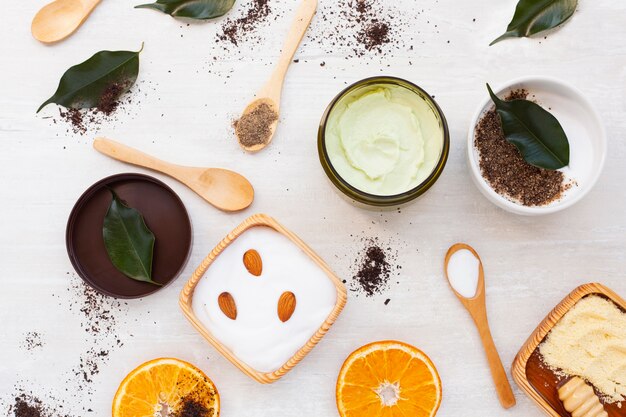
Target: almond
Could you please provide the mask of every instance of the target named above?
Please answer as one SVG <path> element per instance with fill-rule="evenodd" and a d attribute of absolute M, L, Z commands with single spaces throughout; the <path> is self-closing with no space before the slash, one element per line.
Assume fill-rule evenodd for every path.
<path fill-rule="evenodd" d="M 262 273 L 262 260 L 260 255 L 255 249 L 250 249 L 244 253 L 243 260 L 244 265 L 250 274 L 256 276 L 260 276 Z"/>
<path fill-rule="evenodd" d="M 277 312 L 279 319 L 283 322 L 288 321 L 292 316 L 295 310 L 296 306 L 296 299 L 295 295 L 291 292 L 285 292 L 280 296 L 277 307 Z"/>
<path fill-rule="evenodd" d="M 237 317 L 237 309 L 235 301 L 232 295 L 228 292 L 224 292 L 219 295 L 218 300 L 218 304 L 221 310 L 226 316 L 232 320 L 235 320 Z"/>

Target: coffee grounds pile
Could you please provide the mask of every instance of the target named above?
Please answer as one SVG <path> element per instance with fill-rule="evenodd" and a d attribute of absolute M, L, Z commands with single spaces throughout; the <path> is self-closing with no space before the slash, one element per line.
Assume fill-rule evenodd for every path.
<path fill-rule="evenodd" d="M 120 103 L 119 100 L 123 93 L 127 91 L 129 87 L 128 83 L 122 83 L 114 82 L 107 86 L 101 96 L 97 105 L 96 110 L 108 116 L 112 114 L 118 107 Z"/>
<path fill-rule="evenodd" d="M 9 407 L 7 416 L 20 417 L 69 417 L 69 415 L 64 413 L 58 409 L 60 407 L 53 407 L 46 404 L 38 398 L 32 395 L 23 392 L 16 395 L 13 403 Z"/>
<path fill-rule="evenodd" d="M 9 411 L 9 415 L 13 413 L 15 417 L 46 417 L 51 415 L 43 404 L 42 401 L 37 398 L 31 397 L 25 394 L 21 394 L 15 397 L 15 403 L 10 407 Z"/>
<path fill-rule="evenodd" d="M 372 0 L 356 0 L 357 21 L 362 25 L 356 36 L 357 41 L 369 51 L 375 50 L 382 54 L 382 45 L 386 44 L 390 42 L 390 24 L 386 21 L 379 18 L 373 13 Z"/>
<path fill-rule="evenodd" d="M 563 173 L 559 171 L 542 169 L 529 164 L 524 159 L 516 147 L 505 139 L 499 115 L 493 107 L 479 121 L 476 127 L 474 144 L 479 154 L 479 164 L 482 175 L 495 191 L 509 199 L 527 206 L 540 206 L 548 204 L 562 197 L 563 193 L 572 187 L 572 183 L 567 181 Z M 508 100 L 525 99 L 529 96 L 526 90 L 520 89 L 512 92 L 504 99 Z"/>
<path fill-rule="evenodd" d="M 322 24 L 317 26 L 324 29 L 321 33 L 319 29 L 313 28 L 309 36 L 323 46 L 328 52 L 337 53 L 337 48 L 342 49 L 341 53 L 347 57 L 361 57 L 371 53 L 386 55 L 394 49 L 405 49 L 404 42 L 401 35 L 411 33 L 408 19 L 392 5 L 382 0 L 338 0 L 325 7 L 322 7 L 318 13 Z"/>
<path fill-rule="evenodd" d="M 191 398 L 185 398 L 182 403 L 182 407 L 175 412 L 171 417 L 213 417 L 215 413 L 213 408 L 209 409 L 199 402 Z"/>
<path fill-rule="evenodd" d="M 131 104 L 132 98 L 129 94 L 124 100 L 122 98 L 129 88 L 128 83 L 124 82 L 114 82 L 106 87 L 98 101 L 96 107 L 87 109 L 59 108 L 60 119 L 68 124 L 72 133 L 83 135 L 87 132 L 90 127 L 98 126 L 105 121 L 109 120 L 122 104 Z"/>
<path fill-rule="evenodd" d="M 391 262 L 395 261 L 396 255 L 392 255 L 393 252 L 391 247 L 383 248 L 380 243 L 378 238 L 369 238 L 364 240 L 365 246 L 363 254 L 355 260 L 355 266 L 357 270 L 353 277 L 351 285 L 351 291 L 362 293 L 367 297 L 382 293 L 388 286 L 391 275 L 394 269 L 400 269 L 400 266 L 393 267 Z"/>
<path fill-rule="evenodd" d="M 271 127 L 278 119 L 278 113 L 269 105 L 265 103 L 261 103 L 251 111 L 243 115 L 240 119 L 235 121 L 233 125 L 236 134 L 241 144 L 247 147 L 264 144 L 267 144 L 271 138 L 272 131 Z"/>
<path fill-rule="evenodd" d="M 28 351 L 32 351 L 38 348 L 43 347 L 44 343 L 40 333 L 33 331 L 31 331 L 26 333 L 23 341 L 21 345 L 22 348 Z"/>
<path fill-rule="evenodd" d="M 266 21 L 271 11 L 269 4 L 269 0 L 252 0 L 248 8 L 241 17 L 235 19 L 231 18 L 227 19 L 222 25 L 221 29 L 221 33 L 218 34 L 217 41 L 228 42 L 234 45 L 239 45 L 239 42 L 246 41 L 250 39 L 260 24 Z"/>

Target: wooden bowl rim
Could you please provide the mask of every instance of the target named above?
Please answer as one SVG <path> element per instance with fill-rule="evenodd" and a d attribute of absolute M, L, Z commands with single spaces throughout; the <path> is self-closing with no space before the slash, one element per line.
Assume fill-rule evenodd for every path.
<path fill-rule="evenodd" d="M 185 316 L 199 333 L 210 343 L 227 359 L 248 376 L 260 383 L 273 383 L 280 379 L 294 367 L 309 353 L 328 331 L 343 309 L 347 301 L 347 292 L 343 283 L 322 259 L 296 235 L 281 225 L 270 216 L 263 214 L 255 214 L 246 219 L 225 237 L 205 258 L 192 275 L 181 292 L 179 299 L 179 304 Z M 321 268 L 335 286 L 337 294 L 337 299 L 333 309 L 317 331 L 300 350 L 276 371 L 267 373 L 257 371 L 239 359 L 224 345 L 216 338 L 202 325 L 193 312 L 191 305 L 194 291 L 197 285 L 215 259 L 234 241 L 247 230 L 259 226 L 269 227 L 288 238 L 295 244 Z"/>
<path fill-rule="evenodd" d="M 526 368 L 528 360 L 533 353 L 546 336 L 565 314 L 584 297 L 594 294 L 601 295 L 607 298 L 626 311 L 626 302 L 616 293 L 607 287 L 599 283 L 587 283 L 576 288 L 569 294 L 548 314 L 531 334 L 519 351 L 514 360 L 512 365 L 511 372 L 513 378 L 519 387 L 548 415 L 552 417 L 561 417 L 543 397 L 538 393 L 534 387 L 528 380 L 526 373 Z"/>

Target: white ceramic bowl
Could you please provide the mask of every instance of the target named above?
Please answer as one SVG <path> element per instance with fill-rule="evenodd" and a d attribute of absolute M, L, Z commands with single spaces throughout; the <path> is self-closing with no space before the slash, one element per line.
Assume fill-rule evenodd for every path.
<path fill-rule="evenodd" d="M 493 105 L 485 86 L 485 96 L 474 115 L 471 122 L 467 140 L 468 165 L 474 182 L 486 198 L 496 205 L 510 212 L 522 215 L 540 215 L 554 213 L 571 206 L 580 200 L 593 188 L 603 168 L 606 156 L 607 139 L 605 129 L 597 112 L 582 92 L 572 86 L 554 78 L 539 76 L 533 76 L 513 80 L 493 91 L 501 97 L 510 91 L 521 88 L 528 90 L 532 99 L 552 113 L 560 122 L 570 142 L 570 165 L 560 170 L 578 183 L 563 195 L 561 199 L 544 206 L 529 207 L 510 200 L 494 191 L 481 174 L 478 161 L 479 157 L 474 144 L 475 127 L 479 120 Z"/>

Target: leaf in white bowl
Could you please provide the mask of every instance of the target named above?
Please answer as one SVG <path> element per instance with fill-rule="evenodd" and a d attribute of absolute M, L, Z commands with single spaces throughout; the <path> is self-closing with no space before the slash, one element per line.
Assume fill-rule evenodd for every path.
<path fill-rule="evenodd" d="M 487 87 L 501 121 L 503 132 L 506 140 L 515 145 L 526 162 L 537 167 L 552 170 L 557 170 L 569 164 L 570 152 L 569 142 L 565 133 L 558 120 L 550 113 L 534 102 L 523 99 L 507 101 L 499 99 L 493 92 L 488 83 Z"/>

